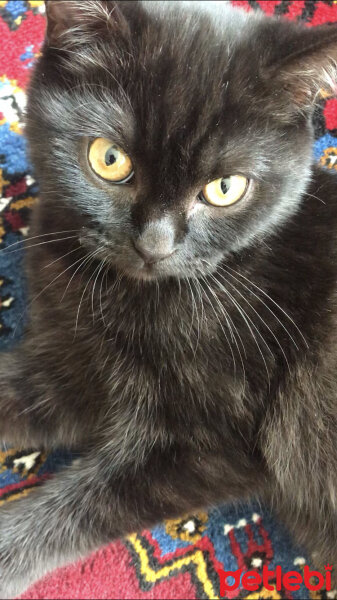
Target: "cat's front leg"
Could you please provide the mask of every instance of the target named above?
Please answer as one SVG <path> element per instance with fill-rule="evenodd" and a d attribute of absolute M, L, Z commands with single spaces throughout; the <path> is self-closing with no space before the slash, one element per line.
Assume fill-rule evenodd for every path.
<path fill-rule="evenodd" d="M 172 518 L 222 500 L 242 496 L 248 489 L 253 493 L 257 481 L 261 481 L 253 467 L 238 469 L 238 465 L 233 469 L 216 456 L 189 456 L 185 451 L 181 460 L 168 456 L 154 455 L 141 467 L 129 469 L 122 473 L 114 473 L 113 462 L 110 456 L 100 456 L 100 450 L 81 459 L 26 498 L 11 503 L 0 511 L 0 598 L 10 598 L 18 596 L 31 584 L 50 570 L 87 554 L 101 545 L 126 534 L 152 525 L 166 518 Z"/>

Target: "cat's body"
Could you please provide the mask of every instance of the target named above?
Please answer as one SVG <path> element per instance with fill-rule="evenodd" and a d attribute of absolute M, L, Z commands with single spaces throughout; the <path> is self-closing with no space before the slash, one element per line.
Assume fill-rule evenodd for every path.
<path fill-rule="evenodd" d="M 319 86 L 327 49 L 336 55 L 336 29 L 323 29 L 321 35 L 227 9 L 209 21 L 205 5 L 164 10 L 155 3 L 87 3 L 89 10 L 67 1 L 67 28 L 52 1 L 49 7 L 49 45 L 38 65 L 31 88 L 28 115 L 28 137 L 41 188 L 41 200 L 34 212 L 27 261 L 30 290 L 29 331 L 16 352 L 1 359 L 6 378 L 1 384 L 0 437 L 15 444 L 52 448 L 62 445 L 82 450 L 81 459 L 29 497 L 3 510 L 0 525 L 0 597 L 15 594 L 47 570 L 126 533 L 191 510 L 234 499 L 255 496 L 269 500 L 318 560 L 337 563 L 337 426 L 337 330 L 336 326 L 337 228 L 336 177 L 312 166 L 310 108 L 315 88 Z M 96 179 L 87 164 L 88 141 L 101 137 L 115 140 L 133 158 L 135 178 L 129 187 Z M 239 173 L 251 180 L 244 199 L 228 208 L 208 207 L 198 199 L 199 189 L 217 177 Z M 145 249 L 162 257 L 144 264 Z M 218 23 L 222 17 L 228 35 L 224 43 Z M 179 55 L 181 46 L 188 50 L 188 59 Z M 276 62 L 284 57 L 284 72 Z M 160 254 L 172 242 L 172 252 Z M 198 85 L 206 94 L 198 98 Z M 265 52 L 265 41 L 274 42 Z M 135 247 L 142 242 L 142 256 Z"/>

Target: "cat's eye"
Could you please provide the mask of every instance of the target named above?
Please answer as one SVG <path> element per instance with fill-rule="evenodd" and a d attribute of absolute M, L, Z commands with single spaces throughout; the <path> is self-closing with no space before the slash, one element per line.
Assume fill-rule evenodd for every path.
<path fill-rule="evenodd" d="M 221 207 L 226 207 L 235 203 L 245 195 L 249 181 L 246 177 L 239 175 L 232 175 L 232 176 L 216 179 L 205 186 L 202 190 L 200 196 L 202 200 L 214 206 Z"/>
<path fill-rule="evenodd" d="M 88 157 L 90 165 L 94 172 L 104 179 L 117 184 L 127 183 L 133 177 L 133 166 L 130 157 L 117 145 L 105 138 L 96 138 L 90 145 Z"/>

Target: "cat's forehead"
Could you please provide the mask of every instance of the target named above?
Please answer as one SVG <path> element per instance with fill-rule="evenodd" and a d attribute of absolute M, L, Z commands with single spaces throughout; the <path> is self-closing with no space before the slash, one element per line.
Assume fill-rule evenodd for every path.
<path fill-rule="evenodd" d="M 250 14 L 244 11 L 232 7 L 230 3 L 222 0 L 168 0 L 164 2 L 157 0 L 142 0 L 141 5 L 149 14 L 158 15 L 169 15 L 175 12 L 181 14 L 207 15 L 218 25 L 222 28 L 224 19 L 230 26 L 239 26 L 255 20 L 256 14 L 252 13 Z"/>
<path fill-rule="evenodd" d="M 230 63 L 241 64 L 242 57 L 235 58 L 236 49 L 240 48 L 240 41 L 252 35 L 255 25 L 261 22 L 260 16 L 255 17 L 241 10 L 234 9 L 228 2 L 152 1 L 139 2 L 145 17 L 138 30 L 140 34 L 134 54 L 135 75 L 127 85 L 127 91 L 138 125 L 143 125 L 144 138 L 151 147 L 158 148 L 157 142 L 160 137 L 166 149 L 169 142 L 175 147 L 184 147 L 189 153 L 201 143 L 206 148 L 214 138 L 223 137 L 223 127 L 227 129 L 228 134 L 234 120 L 238 120 L 236 96 L 241 97 L 246 90 L 246 80 L 243 67 L 236 67 L 240 74 L 238 84 L 236 75 L 229 72 Z M 250 71 L 254 70 L 254 59 L 250 56 Z M 247 55 L 243 60 L 247 66 Z M 240 123 L 236 122 L 238 131 Z"/>
<path fill-rule="evenodd" d="M 249 30 L 251 33 L 254 25 L 259 23 L 263 16 L 256 12 L 250 13 L 233 7 L 229 2 L 221 0 L 168 0 L 164 1 L 154 0 L 143 0 L 141 4 L 144 10 L 150 15 L 160 18 L 167 19 L 169 25 L 169 18 L 175 16 L 181 19 L 183 24 L 187 17 L 193 21 L 199 17 L 207 17 L 213 25 L 215 31 L 222 37 L 227 36 L 228 41 L 238 40 L 242 36 Z"/>
<path fill-rule="evenodd" d="M 252 164 L 252 147 L 249 141 L 254 137 L 255 150 L 261 138 L 260 130 L 268 119 L 265 99 L 258 75 L 260 53 L 259 36 L 253 34 L 263 19 L 231 7 L 228 2 L 145 1 L 141 2 L 121 2 L 119 6 L 127 23 L 130 35 L 125 45 L 119 31 L 102 37 L 102 43 L 94 45 L 90 53 L 79 44 L 77 52 L 71 51 L 62 66 L 68 66 L 67 78 L 74 77 L 67 95 L 69 102 L 65 103 L 64 83 L 62 78 L 56 109 L 52 111 L 48 100 L 48 118 L 63 124 L 64 132 L 76 130 L 76 135 L 110 138 L 139 158 L 139 162 L 150 164 L 158 171 L 158 159 L 163 180 L 167 181 L 167 174 L 183 169 L 210 173 L 213 165 L 225 155 L 235 158 L 241 168 L 245 163 Z M 256 118 L 257 105 L 263 105 L 263 115 Z M 232 163 L 227 169 L 237 169 Z"/>
<path fill-rule="evenodd" d="M 194 94 L 193 102 L 202 96 L 205 102 L 213 96 L 213 106 L 221 103 L 223 87 L 228 85 L 228 69 L 231 63 L 235 63 L 238 71 L 242 62 L 242 82 L 246 84 L 247 62 L 249 62 L 248 77 L 253 73 L 260 50 L 254 40 L 259 37 L 254 33 L 259 26 L 263 17 L 233 8 L 228 2 L 208 1 L 167 1 L 163 2 L 146 0 L 137 4 L 137 9 L 134 14 L 130 7 L 127 12 L 131 27 L 133 63 L 136 67 L 135 76 L 138 82 L 142 81 L 147 90 L 153 89 L 155 93 L 152 97 L 148 94 L 146 98 L 147 103 L 162 102 L 163 98 L 158 92 L 161 87 L 166 89 L 167 97 L 167 109 L 174 106 L 177 96 L 181 101 L 181 108 L 190 106 L 190 100 Z M 249 43 L 250 55 L 245 50 L 243 59 L 241 50 Z"/>

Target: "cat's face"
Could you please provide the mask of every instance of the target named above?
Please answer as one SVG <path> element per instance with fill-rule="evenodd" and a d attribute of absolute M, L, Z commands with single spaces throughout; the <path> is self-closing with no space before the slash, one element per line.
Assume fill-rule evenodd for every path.
<path fill-rule="evenodd" d="M 79 227 L 81 244 L 128 276 L 143 279 L 202 276 L 213 270 L 228 255 L 273 231 L 295 211 L 310 174 L 311 152 L 311 128 L 307 116 L 286 108 L 289 97 L 277 81 L 274 85 L 261 74 L 260 66 L 265 59 L 266 46 L 265 20 L 223 6 L 219 13 L 208 13 L 204 5 L 197 11 L 198 2 L 192 3 L 118 3 L 118 19 L 100 35 L 94 30 L 94 20 L 101 24 L 103 13 L 95 16 L 97 5 L 104 5 L 105 15 L 110 3 L 85 3 L 93 9 L 85 14 L 87 30 L 83 18 L 65 35 L 59 51 L 52 42 L 38 65 L 31 90 L 28 114 L 28 133 L 43 197 L 64 207 L 63 224 L 70 229 Z"/>

